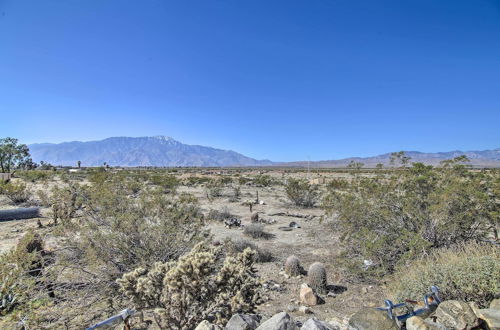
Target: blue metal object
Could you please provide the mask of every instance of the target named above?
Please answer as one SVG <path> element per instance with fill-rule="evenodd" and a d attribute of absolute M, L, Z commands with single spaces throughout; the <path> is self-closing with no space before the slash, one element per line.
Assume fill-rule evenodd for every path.
<path fill-rule="evenodd" d="M 387 311 L 388 317 L 399 322 L 404 322 L 409 318 L 413 316 L 420 315 L 426 312 L 433 307 L 438 306 L 441 302 L 439 295 L 439 290 L 437 286 L 431 286 L 431 292 L 425 295 L 423 300 L 424 304 L 423 308 L 413 311 L 409 313 L 397 316 L 394 313 L 394 309 L 404 307 L 409 303 L 419 303 L 407 300 L 406 302 L 397 304 L 396 305 L 390 300 L 384 300 L 385 307 L 378 307 L 377 310 Z"/>
<path fill-rule="evenodd" d="M 93 330 L 102 327 L 110 327 L 119 323 L 123 323 L 128 326 L 128 321 L 129 317 L 130 317 L 136 313 L 136 311 L 131 309 L 124 309 L 118 314 L 98 323 L 86 329 L 87 330 Z"/>

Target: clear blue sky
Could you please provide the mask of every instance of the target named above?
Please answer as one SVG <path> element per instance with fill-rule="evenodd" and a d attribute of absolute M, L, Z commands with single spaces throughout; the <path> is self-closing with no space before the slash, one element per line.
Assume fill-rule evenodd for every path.
<path fill-rule="evenodd" d="M 154 1 L 94 0 L 0 0 L 0 136 L 15 136 L 25 143 L 99 139 L 114 136 L 137 136 L 168 135 L 185 143 L 206 145 L 236 150 L 252 157 L 276 160 L 334 159 L 350 156 L 364 156 L 399 150 L 439 151 L 500 148 L 500 0 L 301 0 Z"/>

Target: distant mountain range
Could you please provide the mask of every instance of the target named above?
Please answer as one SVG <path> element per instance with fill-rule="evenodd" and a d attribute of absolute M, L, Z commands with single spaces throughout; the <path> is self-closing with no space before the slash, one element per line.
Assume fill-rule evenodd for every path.
<path fill-rule="evenodd" d="M 477 167 L 500 167 L 500 148 L 491 150 L 475 151 L 457 151 L 430 153 L 427 153 L 415 151 L 407 151 L 404 153 L 411 158 L 410 162 L 421 162 L 430 165 L 439 165 L 441 161 L 454 158 L 465 154 L 471 160 L 467 164 Z M 390 166 L 391 153 L 388 153 L 370 157 L 352 157 L 343 159 L 335 160 L 316 161 L 308 163 L 307 161 L 289 162 L 284 164 L 288 166 L 306 167 L 309 166 L 313 168 L 327 168 L 346 167 L 351 161 L 364 163 L 364 167 L 372 168 L 380 163 L 386 166 Z"/>
<path fill-rule="evenodd" d="M 80 142 L 76 141 L 56 144 L 45 143 L 28 145 L 34 162 L 46 161 L 54 165 L 76 166 L 77 162 L 81 161 L 82 166 L 101 166 L 105 162 L 111 166 L 155 166 L 159 167 L 190 166 L 208 167 L 229 166 L 262 166 L 271 165 L 272 161 L 264 160 L 257 160 L 232 151 L 196 145 L 186 145 L 169 137 L 161 136 L 153 137 L 113 137 L 98 141 Z"/>
<path fill-rule="evenodd" d="M 204 146 L 184 144 L 169 137 L 161 136 L 153 137 L 113 137 L 98 141 L 81 142 L 77 141 L 55 144 L 49 143 L 33 144 L 29 146 L 32 157 L 35 162 L 45 161 L 54 165 L 75 166 L 79 160 L 83 166 L 100 166 L 106 163 L 112 166 L 127 166 L 131 167 L 140 166 L 172 167 L 177 166 L 216 167 L 241 166 L 288 166 L 322 168 L 339 167 L 345 167 L 352 161 L 364 163 L 364 167 L 375 167 L 378 162 L 388 166 L 390 162 L 390 153 L 369 157 L 355 157 L 337 160 L 330 160 L 309 162 L 305 161 L 289 162 L 273 162 L 269 160 L 257 160 L 243 155 L 234 151 L 218 149 Z M 458 151 L 431 153 L 426 153 L 415 151 L 406 152 L 413 162 L 422 162 L 428 164 L 437 165 L 443 160 L 449 159 L 465 154 L 471 161 L 469 165 L 489 167 L 500 167 L 500 148 L 492 150 L 462 152 Z"/>

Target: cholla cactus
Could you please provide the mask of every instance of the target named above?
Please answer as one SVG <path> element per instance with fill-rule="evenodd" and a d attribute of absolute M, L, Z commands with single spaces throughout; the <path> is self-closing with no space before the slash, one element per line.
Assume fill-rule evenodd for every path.
<path fill-rule="evenodd" d="M 290 276 L 296 276 L 301 275 L 301 268 L 299 260 L 296 256 L 292 255 L 287 258 L 285 264 L 285 273 Z"/>
<path fill-rule="evenodd" d="M 327 294 L 327 276 L 325 268 L 323 264 L 318 262 L 314 262 L 309 268 L 308 275 L 308 284 L 316 293 L 321 294 Z"/>
<path fill-rule="evenodd" d="M 200 243 L 193 250 L 176 261 L 165 263 L 157 263 L 149 270 L 139 268 L 123 276 L 118 282 L 123 293 L 133 301 L 138 308 L 147 308 L 154 309 L 155 319 L 161 329 L 165 326 L 176 329 L 194 329 L 198 323 L 206 319 L 220 325 L 225 324 L 234 313 L 249 313 L 254 312 L 255 307 L 261 300 L 259 281 L 252 266 L 255 258 L 255 251 L 247 249 L 234 257 L 227 256 L 222 263 L 223 254 L 220 247 L 209 247 Z"/>

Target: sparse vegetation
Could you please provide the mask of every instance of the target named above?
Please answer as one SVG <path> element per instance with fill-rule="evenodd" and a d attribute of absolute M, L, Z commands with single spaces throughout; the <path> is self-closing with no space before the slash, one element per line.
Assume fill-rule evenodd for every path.
<path fill-rule="evenodd" d="M 20 204 L 25 203 L 30 200 L 31 196 L 31 192 L 25 183 L 21 182 L 16 182 L 18 183 L 13 182 L 3 183 L 0 182 L 0 194 L 4 194 L 6 196 L 15 204 Z"/>
<path fill-rule="evenodd" d="M 312 207 L 316 204 L 318 197 L 318 192 L 317 187 L 308 183 L 307 181 L 303 180 L 296 179 L 290 178 L 286 186 L 286 195 L 295 205 L 303 207 Z"/>
<path fill-rule="evenodd" d="M 244 235 L 251 237 L 255 239 L 268 239 L 272 238 L 272 235 L 266 232 L 264 226 L 265 225 L 252 223 L 244 227 Z"/>
<path fill-rule="evenodd" d="M 447 247 L 464 242 L 480 240 L 493 233 L 493 218 L 498 207 L 493 194 L 493 174 L 469 172 L 464 165 L 452 162 L 446 167 L 440 169 L 415 162 L 412 167 L 396 170 L 388 175 L 371 178 L 359 177 L 354 178 L 349 188 L 341 191 L 331 189 L 322 204 L 329 214 L 335 214 L 334 226 L 341 234 L 347 248 L 342 259 L 353 273 L 364 279 L 392 273 L 396 267 L 405 265 L 415 258 L 436 248 Z M 405 159 L 401 154 L 399 158 Z"/>
<path fill-rule="evenodd" d="M 150 308 L 155 315 L 154 319 L 160 329 L 193 329 L 203 320 L 207 319 L 216 324 L 224 325 L 234 313 L 250 313 L 255 311 L 256 306 L 260 301 L 259 281 L 252 266 L 255 258 L 255 251 L 246 249 L 234 257 L 228 256 L 224 257 L 220 248 L 208 248 L 200 243 L 190 252 L 176 261 L 165 263 L 156 263 L 150 268 L 139 268 L 123 276 L 118 282 L 123 293 L 132 300 L 138 308 Z"/>
<path fill-rule="evenodd" d="M 442 299 L 446 300 L 450 299 L 475 302 L 482 308 L 487 308 L 490 301 L 499 294 L 500 264 L 500 253 L 497 246 L 491 245 L 479 245 L 474 243 L 435 251 L 429 256 L 416 260 L 407 267 L 398 269 L 389 283 L 389 288 L 397 302 L 406 299 L 422 300 L 423 295 L 428 293 L 431 284 L 439 287 Z"/>

